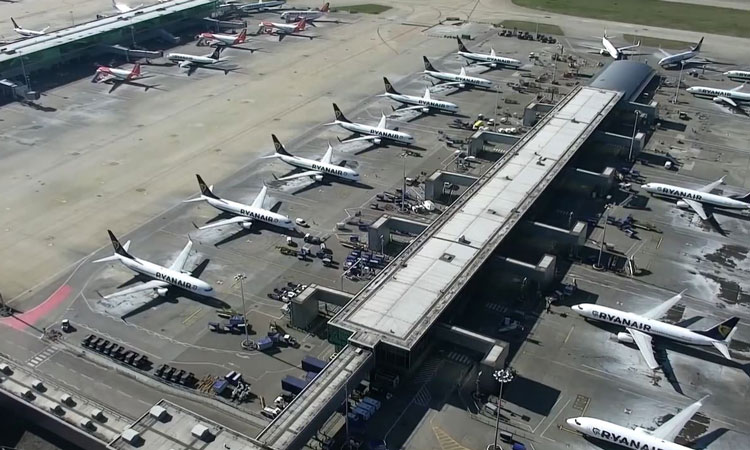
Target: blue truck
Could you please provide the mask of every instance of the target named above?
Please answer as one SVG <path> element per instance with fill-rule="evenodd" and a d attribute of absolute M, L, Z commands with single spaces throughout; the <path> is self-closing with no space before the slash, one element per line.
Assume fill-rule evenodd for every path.
<path fill-rule="evenodd" d="M 313 372 L 317 373 L 323 370 L 328 363 L 317 358 L 307 355 L 302 360 L 302 369 L 309 372 Z"/>
<path fill-rule="evenodd" d="M 281 381 L 282 390 L 289 392 L 293 394 L 298 394 L 307 386 L 308 382 L 290 375 L 286 375 Z"/>

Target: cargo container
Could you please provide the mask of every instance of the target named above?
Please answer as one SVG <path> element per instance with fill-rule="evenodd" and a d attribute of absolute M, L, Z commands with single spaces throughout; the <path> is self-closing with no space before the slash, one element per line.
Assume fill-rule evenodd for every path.
<path fill-rule="evenodd" d="M 256 345 L 258 349 L 262 351 L 271 348 L 274 344 L 273 340 L 269 337 L 265 337 L 257 341 Z"/>
<path fill-rule="evenodd" d="M 216 394 L 220 394 L 225 390 L 228 385 L 229 384 L 227 380 L 218 380 L 214 383 L 213 387 L 214 391 Z"/>
<path fill-rule="evenodd" d="M 302 360 L 302 369 L 309 372 L 320 372 L 324 369 L 327 364 L 327 362 L 321 360 L 311 356 L 307 355 Z"/>
<path fill-rule="evenodd" d="M 353 410 L 353 413 L 361 417 L 363 419 L 362 420 L 366 421 L 370 419 L 372 415 L 369 411 L 363 408 L 358 407 Z"/>
<path fill-rule="evenodd" d="M 357 406 L 357 408 L 361 408 L 366 410 L 371 414 L 369 415 L 374 415 L 376 411 L 376 408 L 372 405 L 368 403 L 364 402 L 360 402 Z"/>
<path fill-rule="evenodd" d="M 363 397 L 362 402 L 370 404 L 374 406 L 376 410 L 380 409 L 381 405 L 381 402 L 371 397 Z"/>
<path fill-rule="evenodd" d="M 283 390 L 294 394 L 298 394 L 308 385 L 307 381 L 288 375 L 281 380 L 281 386 Z"/>

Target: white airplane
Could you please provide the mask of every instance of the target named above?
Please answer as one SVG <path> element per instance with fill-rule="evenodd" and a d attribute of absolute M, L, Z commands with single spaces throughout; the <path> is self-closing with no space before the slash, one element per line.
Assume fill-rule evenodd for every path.
<path fill-rule="evenodd" d="M 221 57 L 221 54 L 225 47 L 223 46 L 218 46 L 211 54 L 202 56 L 182 53 L 169 53 L 166 58 L 173 62 L 178 62 L 179 68 L 188 68 L 188 76 L 192 74 L 197 68 L 202 67 L 210 68 L 210 66 L 226 61 L 226 59 Z M 226 76 L 230 70 L 218 68 L 219 70 L 223 70 Z"/>
<path fill-rule="evenodd" d="M 345 160 L 338 164 L 333 164 L 332 159 L 333 149 L 329 142 L 327 150 L 323 157 L 319 160 L 313 160 L 295 156 L 287 152 L 276 136 L 272 134 L 272 138 L 275 151 L 274 155 L 267 156 L 264 158 L 277 158 L 294 167 L 305 171 L 279 178 L 273 177 L 280 181 L 286 181 L 299 178 L 308 177 L 312 178 L 317 182 L 322 182 L 325 176 L 331 176 L 354 182 L 360 182 L 360 174 L 353 170 L 344 166 Z"/>
<path fill-rule="evenodd" d="M 329 11 L 329 2 L 325 2 L 320 9 L 296 10 L 286 11 L 281 13 L 280 17 L 287 22 L 296 22 L 303 19 L 312 25 L 313 22 L 318 19 L 327 15 Z"/>
<path fill-rule="evenodd" d="M 367 125 L 352 122 L 346 118 L 335 103 L 333 105 L 335 116 L 335 121 L 325 125 L 338 125 L 347 130 L 353 133 L 359 134 L 364 136 L 341 141 L 339 138 L 340 143 L 346 143 L 358 141 L 369 141 L 378 146 L 384 139 L 408 145 L 414 143 L 414 138 L 409 134 L 392 129 L 387 128 L 387 120 L 385 114 L 381 114 L 381 118 L 378 124 L 374 127 Z"/>
<path fill-rule="evenodd" d="M 637 427 L 632 429 L 599 419 L 584 417 L 571 418 L 566 421 L 569 426 L 584 435 L 636 450 L 692 450 L 691 448 L 680 445 L 673 442 L 685 425 L 702 407 L 702 402 L 709 396 L 705 396 L 700 400 L 687 407 L 657 428 L 652 431 Z"/>
<path fill-rule="evenodd" d="M 41 30 L 34 30 L 26 29 L 18 25 L 16 21 L 11 17 L 11 23 L 12 21 L 14 31 L 20 35 L 26 37 L 30 37 L 44 35 L 51 26 L 48 26 Z"/>
<path fill-rule="evenodd" d="M 147 90 L 154 86 L 151 86 L 135 82 L 137 80 L 145 78 L 147 77 L 141 74 L 141 64 L 135 64 L 131 70 L 100 66 L 98 67 L 91 82 L 96 83 L 108 83 L 113 85 L 109 92 L 110 93 L 123 84 L 129 84 L 145 88 Z"/>
<path fill-rule="evenodd" d="M 234 215 L 234 217 L 228 219 L 211 222 L 206 225 L 201 227 L 196 227 L 200 230 L 232 224 L 237 224 L 244 229 L 249 230 L 255 220 L 289 230 L 296 231 L 294 224 L 287 216 L 278 213 L 272 209 L 265 209 L 263 206 L 268 188 L 264 186 L 251 205 L 247 205 L 240 203 L 220 198 L 212 192 L 212 186 L 207 186 L 200 175 L 196 175 L 200 189 L 201 195 L 196 198 L 183 201 L 190 202 L 205 201 L 218 210 Z"/>
<path fill-rule="evenodd" d="M 702 37 L 698 43 L 690 48 L 689 50 L 675 54 L 670 54 L 662 49 L 658 49 L 665 56 L 659 60 L 658 64 L 663 67 L 676 65 L 682 63 L 686 63 L 707 64 L 710 62 L 706 60 L 700 61 L 689 61 L 694 58 L 699 54 L 704 38 Z"/>
<path fill-rule="evenodd" d="M 241 4 L 238 2 L 233 0 L 225 1 L 225 4 L 236 5 L 237 8 L 246 12 L 259 12 L 271 9 L 275 9 L 283 6 L 286 2 L 286 0 L 273 0 L 267 1 L 259 0 L 258 2 Z"/>
<path fill-rule="evenodd" d="M 750 81 L 750 71 L 735 70 L 731 70 L 731 71 L 724 72 L 723 75 L 724 75 L 731 79 L 735 80 L 739 80 Z"/>
<path fill-rule="evenodd" d="M 601 47 L 596 47 L 585 44 L 582 44 L 583 47 L 593 49 L 601 55 L 608 55 L 617 61 L 625 58 L 628 56 L 633 56 L 640 55 L 640 53 L 631 52 L 628 50 L 640 47 L 640 41 L 633 45 L 618 47 L 613 44 L 607 34 L 605 28 L 601 41 Z"/>
<path fill-rule="evenodd" d="M 283 24 L 266 21 L 262 21 L 259 27 L 258 33 L 260 33 L 279 36 L 279 41 L 282 41 L 286 36 L 305 37 L 311 40 L 315 37 L 298 33 L 304 31 L 307 23 L 305 19 L 301 19 L 300 21 L 290 24 Z"/>
<path fill-rule="evenodd" d="M 695 86 L 687 88 L 686 91 L 691 94 L 698 97 L 711 97 L 714 102 L 720 104 L 724 104 L 738 109 L 740 108 L 739 103 L 750 101 L 750 93 L 742 92 L 741 91 L 745 86 L 744 82 L 743 84 L 731 89 L 723 89 L 699 86 Z"/>
<path fill-rule="evenodd" d="M 422 72 L 443 82 L 438 85 L 445 86 L 449 86 L 454 85 L 462 89 L 468 86 L 475 86 L 488 89 L 492 87 L 492 82 L 486 79 L 466 75 L 465 68 L 462 67 L 459 74 L 437 71 L 427 58 L 423 56 L 423 59 L 425 70 Z"/>
<path fill-rule="evenodd" d="M 387 97 L 403 104 L 414 105 L 409 107 L 399 108 L 394 108 L 394 110 L 404 111 L 409 110 L 416 110 L 426 114 L 434 109 L 440 111 L 455 113 L 459 111 L 459 107 L 455 104 L 450 102 L 432 99 L 429 88 L 425 88 L 425 93 L 423 97 L 402 94 L 396 91 L 386 77 L 384 77 L 385 93 L 378 96 Z"/>
<path fill-rule="evenodd" d="M 114 9 L 120 13 L 126 13 L 132 11 L 141 7 L 145 5 L 142 3 L 135 7 L 131 7 L 126 4 L 122 3 L 118 3 L 117 0 L 112 0 L 112 4 Z"/>
<path fill-rule="evenodd" d="M 750 193 L 742 196 L 729 197 L 710 193 L 715 188 L 724 182 L 724 176 L 722 178 L 698 189 L 689 189 L 661 183 L 648 183 L 641 186 L 642 189 L 649 193 L 678 199 L 677 206 L 681 208 L 691 208 L 701 219 L 706 220 L 710 217 L 710 213 L 705 210 L 704 205 L 726 209 L 736 209 L 741 210 L 750 208 Z"/>
<path fill-rule="evenodd" d="M 571 309 L 585 318 L 609 323 L 625 327 L 626 332 L 619 332 L 617 336 L 618 342 L 635 343 L 650 369 L 654 370 L 660 367 L 656 361 L 652 344 L 652 336 L 671 339 L 686 344 L 704 346 L 713 346 L 727 359 L 732 360 L 728 348 L 739 318 L 734 317 L 706 330 L 696 331 L 659 321 L 671 308 L 681 300 L 683 291 L 657 306 L 642 314 L 630 313 L 607 307 L 594 304 L 583 304 L 575 305 Z"/>
<path fill-rule="evenodd" d="M 228 34 L 204 32 L 195 37 L 198 39 L 197 45 L 199 46 L 203 45 L 214 46 L 235 46 L 246 42 L 247 38 L 247 29 L 245 28 L 238 34 Z"/>
<path fill-rule="evenodd" d="M 213 289 L 211 285 L 197 278 L 184 268 L 192 246 L 192 241 L 188 238 L 188 242 L 176 259 L 169 267 L 164 267 L 133 256 L 128 252 L 131 241 L 128 241 L 122 246 L 110 229 L 108 231 L 115 253 L 111 256 L 93 261 L 94 263 L 118 261 L 138 274 L 153 279 L 138 286 L 125 289 L 103 297 L 107 299 L 117 296 L 150 290 L 154 291 L 159 296 L 166 295 L 170 286 L 175 286 L 185 290 L 206 296 L 213 296 Z"/>
<path fill-rule="evenodd" d="M 466 47 L 460 37 L 457 37 L 458 47 L 458 54 L 470 61 L 469 64 L 476 63 L 480 65 L 484 65 L 494 69 L 501 66 L 513 68 L 517 68 L 521 66 L 522 62 L 516 59 L 501 56 L 497 56 L 495 51 L 492 47 L 490 54 L 472 52 Z"/>

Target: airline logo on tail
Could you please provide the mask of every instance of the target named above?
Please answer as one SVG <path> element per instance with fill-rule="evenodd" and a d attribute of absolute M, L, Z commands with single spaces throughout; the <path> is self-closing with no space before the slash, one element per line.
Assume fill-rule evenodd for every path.
<path fill-rule="evenodd" d="M 281 144 L 278 140 L 274 139 L 274 147 L 276 152 L 278 152 L 282 149 L 282 145 Z"/>
<path fill-rule="evenodd" d="M 136 77 L 140 76 L 141 72 L 141 67 L 140 63 L 138 63 L 134 65 L 134 66 L 131 73 L 131 77 Z"/>
<path fill-rule="evenodd" d="M 239 34 L 237 38 L 235 39 L 234 43 L 237 44 L 244 43 L 246 40 L 247 29 L 245 27 Z"/>
<path fill-rule="evenodd" d="M 294 30 L 295 32 L 300 31 L 305 31 L 306 21 L 307 20 L 303 19 L 301 20 L 300 20 Z"/>
<path fill-rule="evenodd" d="M 728 326 L 723 324 L 718 326 L 718 333 L 720 334 L 722 338 L 726 338 L 731 332 L 733 328 L 732 326 Z"/>

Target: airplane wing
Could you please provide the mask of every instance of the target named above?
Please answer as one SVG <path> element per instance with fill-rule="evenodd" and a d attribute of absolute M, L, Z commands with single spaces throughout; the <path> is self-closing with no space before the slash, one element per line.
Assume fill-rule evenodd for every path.
<path fill-rule="evenodd" d="M 720 96 L 715 98 L 715 100 L 717 100 L 720 102 L 725 103 L 735 108 L 739 107 L 737 103 L 733 100 L 729 98 Z"/>
<path fill-rule="evenodd" d="M 688 199 L 681 199 L 696 213 L 697 213 L 702 220 L 708 220 L 708 215 L 703 207 L 701 203 L 694 200 Z"/>
<path fill-rule="evenodd" d="M 675 438 L 684 427 L 685 425 L 702 406 L 702 402 L 709 396 L 706 396 L 698 401 L 687 407 L 663 424 L 650 433 L 653 436 L 671 442 L 673 442 Z"/>
<path fill-rule="evenodd" d="M 381 137 L 377 136 L 369 135 L 367 136 L 359 137 L 341 141 L 339 142 L 343 143 L 347 143 L 359 141 L 372 141 L 377 139 L 381 139 Z"/>
<path fill-rule="evenodd" d="M 427 100 L 431 100 L 431 94 L 429 88 L 426 88 L 425 91 L 423 98 L 423 99 Z"/>
<path fill-rule="evenodd" d="M 419 106 L 412 106 L 400 108 L 396 109 L 396 111 L 402 111 L 417 110 L 421 110 L 425 108 L 429 108 L 429 107 L 421 105 L 417 105 Z"/>
<path fill-rule="evenodd" d="M 188 239 L 188 242 L 175 260 L 169 268 L 176 271 L 182 271 L 189 255 L 190 251 L 192 247 L 192 240 Z"/>
<path fill-rule="evenodd" d="M 454 82 L 447 82 L 437 84 L 440 86 L 445 86 L 458 85 L 465 84 L 465 83 L 461 81 L 458 81 Z"/>
<path fill-rule="evenodd" d="M 307 171 L 295 174 L 294 174 L 280 178 L 277 178 L 277 181 L 286 181 L 300 178 L 313 176 L 318 175 L 323 175 L 321 172 L 317 171 Z"/>
<path fill-rule="evenodd" d="M 329 144 L 327 150 L 323 157 L 321 158 L 320 162 L 326 164 L 331 164 L 333 149 L 329 142 Z"/>
<path fill-rule="evenodd" d="M 640 43 L 636 44 L 622 47 L 618 47 L 617 50 L 621 52 L 625 50 L 630 50 L 628 49 L 636 48 L 640 46 Z"/>
<path fill-rule="evenodd" d="M 377 128 L 384 129 L 387 127 L 387 120 L 385 115 L 381 113 L 381 118 L 377 126 Z"/>
<path fill-rule="evenodd" d="M 264 185 L 260 192 L 256 197 L 252 204 L 253 207 L 259 208 L 263 208 L 263 204 L 264 204 L 267 191 L 267 187 L 265 186 Z"/>
<path fill-rule="evenodd" d="M 113 297 L 150 290 L 161 288 L 165 288 L 171 286 L 167 282 L 159 280 L 152 280 L 140 285 L 113 293 L 103 297 L 105 299 L 113 298 Z"/>
<path fill-rule="evenodd" d="M 657 306 L 640 315 L 643 317 L 651 319 L 658 319 L 662 317 L 675 305 L 682 299 L 682 296 L 685 291 L 683 291 L 663 302 Z"/>
<path fill-rule="evenodd" d="M 595 45 L 583 43 L 579 43 L 578 46 L 589 49 L 594 50 L 596 50 L 597 53 L 601 51 L 602 50 L 604 50 L 601 45 Z"/>
<path fill-rule="evenodd" d="M 630 334 L 650 369 L 654 370 L 658 368 L 659 366 L 655 358 L 652 345 L 652 340 L 651 336 L 633 328 L 625 328 Z"/>
<path fill-rule="evenodd" d="M 671 54 L 660 48 L 658 48 L 659 52 L 665 57 L 672 56 Z"/>
<path fill-rule="evenodd" d="M 713 182 L 705 186 L 698 189 L 697 190 L 701 192 L 708 193 L 709 193 L 718 186 L 724 182 L 725 177 L 721 177 L 720 179 Z"/>
<path fill-rule="evenodd" d="M 731 89 L 731 91 L 740 91 L 744 88 L 746 83 L 744 83 L 736 87 Z"/>
<path fill-rule="evenodd" d="M 197 229 L 201 230 L 232 224 L 252 223 L 252 220 L 247 217 L 243 216 L 236 216 L 228 219 L 212 222 Z"/>

